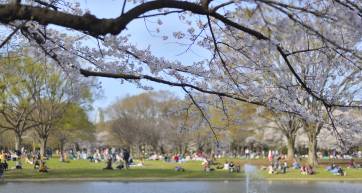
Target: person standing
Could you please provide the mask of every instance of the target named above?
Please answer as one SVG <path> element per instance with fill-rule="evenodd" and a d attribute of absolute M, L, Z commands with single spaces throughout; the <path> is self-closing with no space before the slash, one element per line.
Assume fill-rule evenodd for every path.
<path fill-rule="evenodd" d="M 123 152 L 123 157 L 125 164 L 125 168 L 127 168 L 128 170 L 129 166 L 129 162 L 130 154 L 128 150 L 126 149 L 124 149 Z"/>
<path fill-rule="evenodd" d="M 2 164 L 0 159 L 0 181 L 3 181 L 4 176 L 3 178 L 4 175 L 5 169 L 3 162 Z"/>
<path fill-rule="evenodd" d="M 248 148 L 246 148 L 245 151 L 245 155 L 246 159 L 249 159 L 250 157 L 250 152 Z"/>
<path fill-rule="evenodd" d="M 273 159 L 273 155 L 271 150 L 269 150 L 268 155 L 268 160 L 271 162 Z"/>

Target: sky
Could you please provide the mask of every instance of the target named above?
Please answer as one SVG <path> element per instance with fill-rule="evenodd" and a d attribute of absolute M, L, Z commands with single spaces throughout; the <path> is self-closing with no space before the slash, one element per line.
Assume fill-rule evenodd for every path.
<path fill-rule="evenodd" d="M 173 31 L 179 30 L 183 26 L 180 26 L 179 22 L 174 22 L 179 19 L 177 15 L 174 15 L 161 18 L 164 24 L 160 28 L 161 32 L 159 35 L 155 32 L 151 34 L 148 30 L 155 30 L 157 25 L 152 23 L 146 27 L 145 22 L 142 20 L 136 21 L 127 26 L 128 30 L 127 34 L 131 34 L 131 42 L 136 43 L 139 48 L 144 48 L 151 46 L 152 53 L 158 56 L 164 56 L 170 59 L 178 60 L 184 63 L 191 63 L 202 58 L 206 58 L 208 54 L 202 50 L 194 47 L 186 53 L 182 54 L 186 48 L 172 41 L 165 41 L 160 37 L 163 33 L 172 34 Z M 118 79 L 101 78 L 97 79 L 101 82 L 104 96 L 94 102 L 94 109 L 103 108 L 108 106 L 118 99 L 124 98 L 129 95 L 136 95 L 146 91 L 142 89 L 136 87 L 138 86 L 128 83 L 123 83 L 122 85 Z M 88 9 L 90 13 L 100 18 L 114 18 L 120 15 L 123 1 L 119 0 L 81 0 L 81 7 Z M 160 84 L 145 81 L 146 84 L 152 86 L 156 90 L 167 90 L 180 97 L 184 96 L 182 89 Z M 96 116 L 95 111 L 90 113 L 91 118 Z M 158 22 L 155 18 L 150 22 Z M 128 3 L 129 6 L 132 6 L 132 3 Z"/>

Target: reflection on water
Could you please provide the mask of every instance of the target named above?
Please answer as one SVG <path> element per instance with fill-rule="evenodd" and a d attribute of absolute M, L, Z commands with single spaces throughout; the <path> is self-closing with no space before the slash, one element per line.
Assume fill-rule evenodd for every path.
<path fill-rule="evenodd" d="M 118 193 L 122 192 L 129 193 L 245 193 L 246 187 L 245 182 L 232 181 L 228 182 L 212 182 L 198 181 L 194 182 L 188 181 L 182 181 L 180 182 L 101 182 L 46 182 L 32 183 L 28 182 L 20 183 L 10 183 L 0 184 L 0 193 Z M 263 182 L 262 185 L 266 187 L 268 193 L 347 193 L 362 193 L 362 183 L 342 182 Z"/>

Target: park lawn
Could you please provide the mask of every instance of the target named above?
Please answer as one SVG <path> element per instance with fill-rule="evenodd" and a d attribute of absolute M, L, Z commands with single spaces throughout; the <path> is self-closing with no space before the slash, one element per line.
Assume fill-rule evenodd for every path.
<path fill-rule="evenodd" d="M 5 173 L 5 179 L 10 180 L 20 180 L 24 179 L 29 180 L 35 180 L 39 179 L 46 180 L 70 180 L 74 179 L 111 180 L 180 180 L 184 179 L 227 180 L 241 180 L 245 177 L 243 173 L 230 173 L 224 170 L 217 170 L 210 172 L 204 172 L 200 161 L 191 161 L 184 163 L 166 163 L 162 161 L 151 161 L 147 160 L 144 167 L 133 167 L 130 169 L 116 170 L 102 170 L 105 166 L 105 162 L 97 163 L 92 163 L 86 160 L 73 160 L 68 163 L 59 162 L 57 159 L 47 161 L 47 166 L 50 168 L 48 173 L 40 173 L 33 169 L 33 165 L 26 163 L 23 164 L 24 169 L 20 170 L 10 170 Z M 263 179 L 268 180 L 355 180 L 362 181 L 362 169 L 345 169 L 347 176 L 336 176 L 325 170 L 325 164 L 316 169 L 316 175 L 301 175 L 298 170 L 289 169 L 286 174 L 268 174 L 267 171 L 258 171 L 258 176 Z M 258 166 L 266 166 L 269 162 L 263 159 L 253 160 L 228 159 L 228 161 L 233 161 L 241 165 L 248 164 L 252 164 Z M 175 166 L 181 166 L 185 168 L 185 172 L 177 172 L 174 170 Z M 216 161 L 221 164 L 224 163 L 227 159 L 223 159 Z M 14 167 L 14 162 L 10 162 L 10 168 Z"/>
<path fill-rule="evenodd" d="M 98 163 L 94 163 L 84 160 L 73 160 L 68 163 L 63 163 L 55 159 L 46 161 L 49 168 L 49 173 L 40 173 L 33 169 L 33 165 L 26 163 L 23 164 L 23 170 L 17 170 L 13 169 L 5 172 L 5 179 L 52 179 L 50 178 L 59 179 L 69 179 L 74 178 L 81 179 L 81 178 L 88 179 L 113 179 L 150 179 L 170 179 L 199 178 L 203 179 L 205 178 L 231 179 L 235 178 L 236 179 L 243 177 L 241 173 L 229 173 L 228 171 L 218 170 L 211 172 L 204 172 L 200 161 L 191 161 L 184 163 L 166 163 L 162 161 L 145 161 L 145 167 L 133 167 L 130 169 L 117 170 L 119 169 L 109 170 L 102 170 L 105 166 L 105 162 Z M 181 166 L 186 170 L 183 172 L 177 172 L 174 170 L 175 166 Z M 10 161 L 10 168 L 14 167 L 14 163 Z"/>
<path fill-rule="evenodd" d="M 343 168 L 347 175 L 345 176 L 337 176 L 332 174 L 323 167 L 318 167 L 315 171 L 317 172 L 313 175 L 302 175 L 299 170 L 289 169 L 286 174 L 268 174 L 267 171 L 260 171 L 261 176 L 266 179 L 271 180 L 327 180 L 342 180 L 340 181 L 347 180 L 355 180 L 362 181 L 362 169 L 349 169 Z"/>
<path fill-rule="evenodd" d="M 353 180 L 362 181 L 362 169 L 350 169 L 346 167 L 348 161 L 344 160 L 335 160 L 332 162 L 336 163 L 341 166 L 347 175 L 345 176 L 340 176 L 334 175 L 325 169 L 329 165 L 331 165 L 332 161 L 328 160 L 320 160 L 318 167 L 314 169 L 315 173 L 314 175 L 302 175 L 299 169 L 296 170 L 289 167 L 286 174 L 270 174 L 265 170 L 259 170 L 258 175 L 262 178 L 268 180 L 326 180 L 324 181 L 331 180 Z M 242 160 L 241 163 L 244 164 L 250 164 L 255 165 L 260 167 L 262 166 L 266 167 L 269 163 L 267 159 L 260 159 L 258 160 Z M 302 164 L 306 164 L 306 160 L 302 160 Z M 357 160 L 360 164 L 362 160 Z"/>

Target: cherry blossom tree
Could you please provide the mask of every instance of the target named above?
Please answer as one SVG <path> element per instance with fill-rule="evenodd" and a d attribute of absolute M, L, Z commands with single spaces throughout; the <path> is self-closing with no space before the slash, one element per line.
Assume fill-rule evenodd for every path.
<path fill-rule="evenodd" d="M 305 0 L 295 1 L 255 0 L 234 0 L 221 2 L 213 0 L 191 0 L 187 1 L 169 0 L 134 0 L 133 4 L 123 1 L 123 5 L 119 10 L 119 16 L 114 18 L 100 18 L 81 7 L 79 3 L 70 3 L 59 0 L 44 1 L 40 0 L 19 0 L 15 1 L 0 1 L 0 22 L 6 34 L 2 34 L 1 49 L 20 42 L 31 50 L 35 56 L 44 53 L 69 73 L 80 73 L 85 76 L 96 76 L 114 78 L 133 83 L 147 89 L 141 80 L 145 80 L 182 88 L 195 103 L 199 102 L 193 97 L 196 92 L 217 95 L 221 100 L 225 97 L 267 107 L 278 112 L 286 112 L 295 114 L 305 119 L 305 128 L 315 128 L 310 137 L 314 140 L 320 128 L 330 126 L 337 131 L 333 115 L 335 109 L 347 107 L 360 107 L 359 91 L 360 86 L 361 55 L 359 47 L 362 31 L 362 3 L 357 1 L 343 0 Z M 162 19 L 171 15 L 179 15 L 179 24 L 185 23 L 189 26 L 180 31 L 175 31 L 161 37 L 165 41 L 187 42 L 189 47 L 196 46 L 207 51 L 210 57 L 188 64 L 160 56 L 155 56 L 150 48 L 141 48 L 129 38 L 128 29 L 134 21 L 155 19 L 162 33 Z M 311 149 L 315 149 L 317 143 L 311 142 Z M 88 40 L 94 40 L 95 45 L 88 45 Z"/>
<path fill-rule="evenodd" d="M 222 31 L 222 36 L 240 35 L 237 40 L 245 45 L 240 48 L 233 46 L 229 49 L 244 49 L 261 53 L 265 47 L 269 49 L 271 54 L 279 54 L 285 64 L 297 79 L 298 83 L 314 98 L 333 104 L 315 93 L 306 85 L 295 71 L 289 58 L 295 53 L 304 50 L 290 50 L 285 44 L 299 37 L 280 38 L 279 34 L 288 34 L 290 30 L 282 30 L 283 22 L 276 23 L 275 20 L 283 20 L 290 21 L 316 38 L 320 39 L 326 46 L 347 57 L 359 59 L 359 55 L 354 48 L 356 43 L 343 41 L 343 37 L 347 35 L 359 37 L 360 29 L 360 3 L 327 0 L 323 1 L 304 0 L 299 3 L 295 2 L 288 3 L 265 0 L 237 1 L 229 1 L 222 3 L 210 0 L 192 1 L 161 0 L 147 1 L 136 1 L 130 6 L 126 0 L 120 10 L 119 17 L 111 19 L 101 19 L 80 7 L 78 2 L 74 4 L 61 1 L 3 1 L 0 7 L 0 22 L 12 32 L 4 38 L 3 45 L 13 37 L 20 35 L 28 39 L 32 46 L 36 46 L 66 68 L 70 67 L 79 70 L 85 76 L 100 76 L 123 79 L 135 82 L 144 79 L 170 85 L 188 88 L 207 93 L 225 96 L 259 104 L 260 101 L 242 93 L 229 92 L 211 88 L 207 81 L 228 79 L 232 87 L 240 84 L 240 77 L 234 77 L 233 72 L 234 67 L 231 61 L 225 59 L 219 46 L 224 43 L 213 31 Z M 143 50 L 139 49 L 123 35 L 131 21 L 146 18 L 158 18 L 171 14 L 179 14 L 181 20 L 193 19 L 197 20 L 187 30 L 193 41 L 211 51 L 214 55 L 209 60 L 201 61 L 186 65 L 179 62 L 160 57 L 154 57 L 149 49 Z M 315 20 L 337 29 L 341 29 L 339 33 L 316 29 L 309 23 Z M 98 42 L 98 48 L 83 45 L 82 41 L 86 38 L 95 38 Z M 173 32 L 174 37 L 180 39 L 187 37 L 185 32 Z M 71 36 L 67 32 L 71 29 L 79 33 Z M 62 31 L 54 28 L 51 24 L 63 27 Z M 145 66 L 150 70 L 152 74 L 145 74 Z M 212 72 L 216 73 L 219 77 L 211 76 Z M 212 62 L 217 68 L 207 65 Z M 310 46 L 311 51 L 318 48 Z M 252 59 L 256 60 L 255 56 L 251 55 Z"/>
<path fill-rule="evenodd" d="M 281 113 L 277 114 L 273 114 L 272 120 L 276 125 L 277 126 L 277 130 L 281 131 L 281 132 L 286 139 L 287 143 L 287 154 L 288 160 L 292 160 L 295 156 L 295 145 L 296 141 L 297 133 L 302 127 L 302 122 L 298 116 L 294 114 L 288 113 Z"/>

